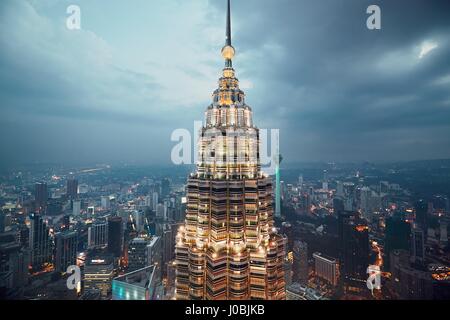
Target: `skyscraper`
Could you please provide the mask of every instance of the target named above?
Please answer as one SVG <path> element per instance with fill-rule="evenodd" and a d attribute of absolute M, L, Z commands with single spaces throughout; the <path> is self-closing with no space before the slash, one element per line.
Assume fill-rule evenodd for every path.
<path fill-rule="evenodd" d="M 403 250 L 408 250 L 410 247 L 411 225 L 403 219 L 400 215 L 394 214 L 393 216 L 386 219 L 385 241 L 385 245 L 384 252 L 386 257 L 385 262 L 386 267 L 390 268 L 390 253 L 394 250 L 402 249 Z"/>
<path fill-rule="evenodd" d="M 111 204 L 110 197 L 108 196 L 102 196 L 101 199 L 101 205 L 102 209 L 110 209 L 110 202 Z"/>
<path fill-rule="evenodd" d="M 1 277 L 7 277 L 10 281 L 0 281 L 0 288 L 5 289 L 5 287 L 9 289 L 15 288 L 22 287 L 27 284 L 29 269 L 28 271 L 29 259 L 29 254 L 28 250 L 24 248 L 17 241 L 10 242 L 0 243 L 0 273 Z"/>
<path fill-rule="evenodd" d="M 244 92 L 240 88 L 232 64 L 235 51 L 231 43 L 230 1 L 228 1 L 226 43 L 222 50 L 222 55 L 225 60 L 225 67 L 217 89 L 213 92 L 213 102 L 206 110 L 206 124 L 200 131 L 198 164 L 196 172 L 189 177 L 187 189 L 187 209 L 185 225 L 178 230 L 176 248 L 176 299 L 234 300 L 247 299 L 285 299 L 285 284 L 283 266 L 285 251 L 285 238 L 275 233 L 273 217 L 273 195 L 271 179 L 261 171 L 259 148 L 259 131 L 252 123 L 252 110 L 245 102 Z"/>
<path fill-rule="evenodd" d="M 100 248 L 105 247 L 108 243 L 108 225 L 106 221 L 96 221 L 89 227 L 88 232 L 88 247 L 91 248 Z"/>
<path fill-rule="evenodd" d="M 308 247 L 306 242 L 299 241 L 295 241 L 294 244 L 293 249 L 294 261 L 293 266 L 294 278 L 294 282 L 297 282 L 301 284 L 308 284 Z"/>
<path fill-rule="evenodd" d="M 74 179 L 75 178 L 71 178 L 67 180 L 67 198 L 72 200 L 77 198 L 78 196 L 78 180 Z"/>
<path fill-rule="evenodd" d="M 85 292 L 93 290 L 100 290 L 102 298 L 106 298 L 111 294 L 112 282 L 115 275 L 114 260 L 111 255 L 94 254 L 87 257 L 84 272 L 84 288 Z"/>
<path fill-rule="evenodd" d="M 72 213 L 75 217 L 76 216 L 80 215 L 81 211 L 81 200 L 74 200 L 76 201 L 72 201 Z"/>
<path fill-rule="evenodd" d="M 122 218 L 117 216 L 108 218 L 108 251 L 116 257 L 121 257 L 123 249 L 123 239 L 124 235 Z"/>
<path fill-rule="evenodd" d="M 66 231 L 64 232 L 60 232 L 55 235 L 55 245 L 56 249 L 55 256 L 55 270 L 59 272 L 66 272 L 68 266 L 76 264 L 77 252 L 77 231 Z"/>
<path fill-rule="evenodd" d="M 0 233 L 3 233 L 5 230 L 6 222 L 5 224 L 6 218 L 6 214 L 2 211 L 0 209 Z"/>
<path fill-rule="evenodd" d="M 162 246 L 161 238 L 157 236 L 151 236 L 153 237 L 139 238 L 135 238 L 129 242 L 128 251 L 128 271 L 133 271 L 137 270 L 153 265 L 155 268 L 154 272 L 155 276 L 155 282 L 161 282 L 162 266 Z"/>
<path fill-rule="evenodd" d="M 153 211 L 156 211 L 157 209 L 157 207 L 159 203 L 158 198 L 158 194 L 157 192 L 153 192 L 152 197 L 152 207 Z"/>
<path fill-rule="evenodd" d="M 47 184 L 45 183 L 40 182 L 35 184 L 35 205 L 36 209 L 39 213 L 44 212 L 47 206 L 48 194 Z"/>
<path fill-rule="evenodd" d="M 415 203 L 415 217 L 416 217 L 415 221 L 424 231 L 426 236 L 427 223 L 428 207 L 428 203 L 425 201 L 421 199 Z"/>
<path fill-rule="evenodd" d="M 313 256 L 315 263 L 315 275 L 320 278 L 326 281 L 332 285 L 337 287 L 338 281 L 338 265 L 337 260 L 333 258 L 319 252 L 315 252 Z"/>
<path fill-rule="evenodd" d="M 423 265 L 425 260 L 425 234 L 422 228 L 418 227 L 416 227 L 411 230 L 411 262 L 414 264 L 419 265 Z"/>
<path fill-rule="evenodd" d="M 161 182 L 161 194 L 162 200 L 170 194 L 170 180 L 168 178 L 164 178 Z"/>
<path fill-rule="evenodd" d="M 362 219 L 359 216 L 357 212 L 346 212 L 341 215 L 339 229 L 340 227 L 341 245 L 341 256 L 342 272 L 344 279 L 347 283 L 357 283 L 367 279 L 367 268 L 369 264 L 369 235 L 367 223 Z"/>
<path fill-rule="evenodd" d="M 52 255 L 51 242 L 49 233 L 49 229 L 46 223 L 39 214 L 30 214 L 30 221 L 29 238 L 31 254 L 31 263 L 32 269 L 36 271 L 41 270 L 47 265 L 52 262 Z"/>

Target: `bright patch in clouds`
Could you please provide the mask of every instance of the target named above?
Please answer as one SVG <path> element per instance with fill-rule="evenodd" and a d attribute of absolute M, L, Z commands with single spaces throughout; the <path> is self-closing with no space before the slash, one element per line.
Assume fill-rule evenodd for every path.
<path fill-rule="evenodd" d="M 419 54 L 419 59 L 421 59 L 431 52 L 433 50 L 437 48 L 438 46 L 439 45 L 435 42 L 429 41 L 424 41 L 421 46 L 421 50 Z"/>
<path fill-rule="evenodd" d="M 254 86 L 253 82 L 247 79 L 245 79 L 240 81 L 240 88 L 244 90 L 247 89 L 253 89 L 254 87 Z"/>

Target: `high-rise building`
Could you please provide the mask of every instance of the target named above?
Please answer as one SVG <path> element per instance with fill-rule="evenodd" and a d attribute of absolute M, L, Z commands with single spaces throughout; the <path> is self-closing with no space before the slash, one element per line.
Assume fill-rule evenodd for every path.
<path fill-rule="evenodd" d="M 328 191 L 329 185 L 328 172 L 329 171 L 325 170 L 323 172 L 322 189 L 326 191 Z"/>
<path fill-rule="evenodd" d="M 66 194 L 68 199 L 76 199 L 78 196 L 78 180 L 73 178 L 71 178 L 67 180 L 67 194 Z"/>
<path fill-rule="evenodd" d="M 423 229 L 419 227 L 416 227 L 411 230 L 411 261 L 413 264 L 420 265 L 424 265 L 425 259 L 425 235 Z"/>
<path fill-rule="evenodd" d="M 318 252 L 315 252 L 313 256 L 315 263 L 315 275 L 320 278 L 326 281 L 333 286 L 337 286 L 338 282 L 339 271 L 337 259 L 328 256 Z"/>
<path fill-rule="evenodd" d="M 372 213 L 373 215 L 371 203 L 372 195 L 372 190 L 368 187 L 362 187 L 360 191 L 360 206 L 362 214 L 362 215 L 367 221 L 371 222 L 372 220 Z"/>
<path fill-rule="evenodd" d="M 55 235 L 55 270 L 59 272 L 66 272 L 68 266 L 76 265 L 77 253 L 77 238 L 78 236 L 76 231 L 67 231 L 63 232 L 60 232 Z"/>
<path fill-rule="evenodd" d="M 31 254 L 31 265 L 33 270 L 38 271 L 42 270 L 48 265 L 52 263 L 52 246 L 50 237 L 49 233 L 49 229 L 46 222 L 42 219 L 41 215 L 37 214 L 30 214 L 30 221 L 29 238 Z"/>
<path fill-rule="evenodd" d="M 410 246 L 411 227 L 410 223 L 406 222 L 400 215 L 394 215 L 386 219 L 385 239 L 385 243 L 384 252 L 386 257 L 385 260 L 385 266 L 389 269 L 390 259 L 390 253 L 394 250 L 409 250 Z"/>
<path fill-rule="evenodd" d="M 172 261 L 166 264 L 166 286 L 165 284 L 166 291 L 166 298 L 169 299 L 173 299 L 174 295 L 175 286 L 176 272 L 176 261 Z"/>
<path fill-rule="evenodd" d="M 102 196 L 101 199 L 101 205 L 102 209 L 110 209 L 111 204 L 110 201 L 110 197 L 108 196 Z"/>
<path fill-rule="evenodd" d="M 108 243 L 108 225 L 106 221 L 96 221 L 89 227 L 88 232 L 88 247 L 91 248 L 100 248 L 105 247 Z"/>
<path fill-rule="evenodd" d="M 344 212 L 340 218 L 339 225 L 341 240 L 341 256 L 342 274 L 346 283 L 355 283 L 367 280 L 367 268 L 369 265 L 369 235 L 367 223 L 362 219 L 359 216 L 357 212 Z"/>
<path fill-rule="evenodd" d="M 281 218 L 281 200 L 283 192 L 282 189 L 281 175 L 280 166 L 282 157 L 279 154 L 279 149 L 277 144 L 275 147 L 275 153 L 276 159 L 275 166 L 275 177 L 276 181 L 275 192 L 275 217 L 280 218 Z"/>
<path fill-rule="evenodd" d="M 116 257 L 121 257 L 123 252 L 123 241 L 124 237 L 123 222 L 121 217 L 115 216 L 108 219 L 108 251 Z"/>
<path fill-rule="evenodd" d="M 145 220 L 144 213 L 143 211 L 135 210 L 132 212 L 132 216 L 134 225 L 136 232 L 142 232 L 144 229 Z"/>
<path fill-rule="evenodd" d="M 29 270 L 28 271 L 29 259 L 29 251 L 21 246 L 21 244 L 17 242 L 11 242 L 7 243 L 0 243 L 0 276 L 1 278 L 4 274 L 8 280 L 5 284 L 0 281 L 0 288 L 13 289 L 19 288 L 25 286 L 27 282 Z"/>
<path fill-rule="evenodd" d="M 445 218 L 440 221 L 440 227 L 439 225 L 440 231 L 440 240 L 441 246 L 446 247 L 448 243 L 448 223 Z"/>
<path fill-rule="evenodd" d="M 163 220 L 166 220 L 167 212 L 167 207 L 163 204 L 161 203 L 157 205 L 156 210 L 156 218 Z"/>
<path fill-rule="evenodd" d="M 128 246 L 128 270 L 131 271 L 139 270 L 148 266 L 147 250 L 148 240 L 144 238 L 135 238 L 131 240 Z"/>
<path fill-rule="evenodd" d="M 169 196 L 170 192 L 170 180 L 167 178 L 163 178 L 161 182 L 161 198 L 164 199 L 168 196 Z"/>
<path fill-rule="evenodd" d="M 299 241 L 295 241 L 293 248 L 293 258 L 294 256 L 293 264 L 294 282 L 297 282 L 301 284 L 307 284 L 309 276 L 308 267 L 308 247 L 306 242 Z"/>
<path fill-rule="evenodd" d="M 450 218 L 450 201 L 448 197 L 445 197 L 445 213 L 446 217 Z"/>
<path fill-rule="evenodd" d="M 94 206 L 91 206 L 87 207 L 87 212 L 86 210 L 87 216 L 87 218 L 93 218 L 95 215 L 95 208 Z"/>
<path fill-rule="evenodd" d="M 5 232 L 6 222 L 6 214 L 2 211 L 0 211 L 0 233 L 1 233 Z"/>
<path fill-rule="evenodd" d="M 289 259 L 285 259 L 283 267 L 284 268 L 285 280 L 285 285 L 288 286 L 292 284 L 293 282 L 293 263 Z"/>
<path fill-rule="evenodd" d="M 283 222 L 281 228 L 281 234 L 283 234 L 287 237 L 286 250 L 288 252 L 293 250 L 294 240 L 294 229 L 291 223 L 287 222 Z"/>
<path fill-rule="evenodd" d="M 259 131 L 252 122 L 252 110 L 245 102 L 244 92 L 240 88 L 232 64 L 235 51 L 231 44 L 230 0 L 228 2 L 226 45 L 221 50 L 226 63 L 218 88 L 213 94 L 213 102 L 206 110 L 206 123 L 200 133 L 197 171 L 189 177 L 187 188 L 187 209 L 185 225 L 179 229 L 176 244 L 176 298 L 181 300 L 186 299 L 226 300 L 259 299 L 285 299 L 285 284 L 283 267 L 286 239 L 275 232 L 273 217 L 273 193 L 271 179 L 261 171 L 259 148 Z"/>
<path fill-rule="evenodd" d="M 144 268 L 153 265 L 155 268 L 154 272 L 155 276 L 154 280 L 157 282 L 161 282 L 162 270 L 163 266 L 162 259 L 162 245 L 161 238 L 157 236 L 151 236 L 153 237 L 140 238 L 136 238 L 130 241 L 128 248 L 128 270 L 132 271 Z"/>
<path fill-rule="evenodd" d="M 161 284 L 162 276 L 162 270 L 163 266 L 162 261 L 162 244 L 161 237 L 155 236 L 151 237 L 151 238 L 147 247 L 147 253 L 148 265 L 152 265 L 155 266 L 155 282 L 159 284 L 160 282 Z"/>
<path fill-rule="evenodd" d="M 301 188 L 302 188 L 304 181 L 303 175 L 299 175 L 298 182 L 298 187 Z"/>
<path fill-rule="evenodd" d="M 336 194 L 336 196 L 340 197 L 344 197 L 345 196 L 344 189 L 344 183 L 341 181 L 337 181 Z"/>
<path fill-rule="evenodd" d="M 81 211 L 81 200 L 76 200 L 72 201 L 72 213 L 75 217 L 76 216 L 80 215 Z"/>
<path fill-rule="evenodd" d="M 37 212 L 41 213 L 45 212 L 47 205 L 48 197 L 48 193 L 47 184 L 42 182 L 40 182 L 35 184 L 35 205 Z"/>
<path fill-rule="evenodd" d="M 428 204 L 425 200 L 420 200 L 415 203 L 414 209 L 415 208 L 415 221 L 425 232 L 427 229 L 427 222 L 428 208 Z"/>
<path fill-rule="evenodd" d="M 102 298 L 106 298 L 110 296 L 112 288 L 112 281 L 115 275 L 114 262 L 114 258 L 110 255 L 105 255 L 101 254 L 99 255 L 94 254 L 86 259 L 84 270 L 84 291 L 99 290 Z"/>
<path fill-rule="evenodd" d="M 175 258 L 174 255 L 174 249 L 173 251 L 174 245 L 173 232 L 177 231 L 176 230 L 172 230 L 171 225 L 167 224 L 166 224 L 161 236 L 162 240 L 162 262 L 163 264 L 167 263 Z"/>
<path fill-rule="evenodd" d="M 153 192 L 152 197 L 152 207 L 153 211 L 157 212 L 156 211 L 159 203 L 159 197 L 157 192 Z"/>

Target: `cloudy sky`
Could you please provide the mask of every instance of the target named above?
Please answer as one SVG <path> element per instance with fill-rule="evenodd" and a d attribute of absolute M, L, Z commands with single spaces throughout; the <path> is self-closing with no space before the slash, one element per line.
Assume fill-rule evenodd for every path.
<path fill-rule="evenodd" d="M 0 8 L 0 166 L 7 167 L 17 163 L 46 162 L 58 163 L 130 162 L 145 164 L 170 163 L 170 152 L 175 143 L 170 140 L 171 131 L 178 128 L 193 130 L 193 121 L 202 119 L 223 66 L 220 50 L 224 43 L 225 0 L 1 0 Z M 281 150 L 287 162 L 314 161 L 373 161 L 450 158 L 450 1 L 363 0 L 233 0 L 233 43 L 237 51 L 234 64 L 259 128 L 280 128 Z M 371 3 L 381 6 L 382 30 L 368 30 L 366 9 Z M 70 30 L 66 28 L 67 6 L 77 4 L 81 10 L 81 30 Z"/>

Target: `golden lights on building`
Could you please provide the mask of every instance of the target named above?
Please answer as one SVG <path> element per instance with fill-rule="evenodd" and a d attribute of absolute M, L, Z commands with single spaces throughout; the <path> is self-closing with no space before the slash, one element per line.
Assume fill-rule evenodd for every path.
<path fill-rule="evenodd" d="M 273 220 L 273 193 L 271 180 L 261 170 L 259 148 L 260 141 L 258 128 L 253 125 L 251 108 L 245 103 L 245 95 L 239 86 L 232 64 L 235 51 L 231 44 L 230 0 L 228 0 L 227 29 L 226 45 L 221 51 L 226 63 L 222 76 L 219 80 L 219 86 L 212 95 L 212 104 L 206 109 L 206 125 L 201 129 L 199 143 L 199 154 L 196 172 L 189 178 L 187 186 L 187 205 L 185 225 L 180 228 L 176 238 L 176 299 L 216 300 L 285 299 L 285 284 L 283 266 L 286 239 L 276 233 Z"/>

